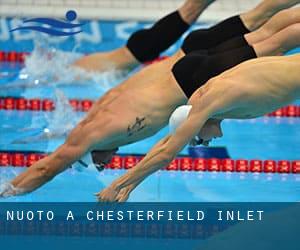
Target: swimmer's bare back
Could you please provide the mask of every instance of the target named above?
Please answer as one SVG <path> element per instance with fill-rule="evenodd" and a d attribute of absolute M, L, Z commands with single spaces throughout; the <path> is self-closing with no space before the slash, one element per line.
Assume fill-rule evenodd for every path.
<path fill-rule="evenodd" d="M 250 60 L 241 64 L 213 79 L 209 83 L 206 87 L 210 91 L 212 96 L 222 91 L 223 95 L 218 97 L 218 104 L 219 108 L 213 116 L 213 118 L 222 119 L 246 119 L 258 117 L 275 110 L 292 102 L 292 101 L 300 98 L 300 77 L 297 71 L 300 65 L 300 55 L 277 57 L 268 57 Z M 199 98 L 203 93 L 203 89 L 194 93 L 189 102 L 191 105 L 200 105 Z"/>
<path fill-rule="evenodd" d="M 168 59 L 145 68 L 112 90 L 94 104 L 91 110 L 82 122 L 91 121 L 97 125 L 95 126 L 100 128 L 109 123 L 115 129 L 115 134 L 110 136 L 106 139 L 102 138 L 93 148 L 101 150 L 113 149 L 145 138 L 152 135 L 166 125 L 171 114 L 177 106 L 185 103 L 187 99 L 171 73 L 171 68 L 178 59 L 183 56 L 183 53 L 179 52 Z"/>

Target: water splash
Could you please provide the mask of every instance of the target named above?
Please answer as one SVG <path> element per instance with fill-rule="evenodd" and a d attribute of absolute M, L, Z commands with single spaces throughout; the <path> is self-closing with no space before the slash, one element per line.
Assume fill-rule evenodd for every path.
<path fill-rule="evenodd" d="M 48 134 L 51 138 L 60 136 L 58 137 L 66 136 L 75 126 L 80 120 L 82 116 L 78 114 L 80 113 L 74 111 L 67 98 L 62 91 L 61 91 L 57 89 L 55 91 L 55 107 L 56 107 L 54 111 L 45 114 L 47 123 L 48 125 L 44 130 L 44 132 Z"/>
<path fill-rule="evenodd" d="M 25 190 L 23 189 L 14 187 L 11 183 L 7 182 L 6 183 L 0 184 L 0 198 L 6 198 L 18 195 L 25 193 Z"/>
<path fill-rule="evenodd" d="M 51 112 L 45 112 L 44 115 L 46 125 L 42 128 L 36 131 L 37 132 L 33 135 L 17 139 L 12 142 L 12 144 L 20 144 L 35 143 L 45 141 L 52 139 L 60 139 L 66 137 L 69 133 L 82 118 L 82 114 L 74 111 L 70 104 L 68 100 L 62 91 L 55 89 L 55 105 L 56 109 Z M 33 116 L 32 124 L 31 127 L 37 127 L 35 120 L 35 116 Z"/>
<path fill-rule="evenodd" d="M 104 92 L 114 87 L 128 75 L 128 72 L 114 69 L 113 67 L 105 72 L 88 72 L 85 70 L 71 65 L 84 55 L 76 52 L 75 49 L 71 52 L 67 52 L 57 49 L 52 45 L 49 42 L 45 36 L 37 36 L 34 42 L 34 49 L 30 55 L 26 56 L 23 68 L 14 82 L 10 82 L 1 86 L 2 89 L 21 88 L 28 88 L 48 86 L 53 86 L 53 87 L 65 85 L 80 85 L 93 84 L 99 87 Z"/>
<path fill-rule="evenodd" d="M 83 55 L 73 52 L 65 52 L 58 50 L 51 46 L 46 38 L 42 36 L 38 36 L 34 42 L 34 49 L 30 55 L 25 58 L 24 67 L 20 73 L 20 78 L 32 82 L 36 85 L 41 84 L 48 82 L 55 82 L 61 80 L 65 80 L 70 81 L 73 79 L 67 79 L 71 77 L 70 72 L 64 70 L 70 68 L 67 67 Z M 70 74 L 64 74 L 68 72 Z"/>
<path fill-rule="evenodd" d="M 16 188 L 11 184 L 10 180 L 11 180 L 20 174 L 23 170 L 16 168 L 5 168 L 1 170 L 0 185 L 0 198 L 5 198 L 16 195 L 24 193 L 24 190 L 22 189 Z"/>

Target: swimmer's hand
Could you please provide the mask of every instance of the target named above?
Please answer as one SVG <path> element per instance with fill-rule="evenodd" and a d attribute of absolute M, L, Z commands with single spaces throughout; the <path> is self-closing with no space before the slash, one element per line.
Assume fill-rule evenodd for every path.
<path fill-rule="evenodd" d="M 18 193 L 16 188 L 10 183 L 6 183 L 2 185 L 0 189 L 0 198 L 5 198 L 13 196 L 16 196 Z"/>
<path fill-rule="evenodd" d="M 117 202 L 126 202 L 128 199 L 130 194 L 133 190 L 134 188 L 131 187 L 133 186 L 127 186 L 129 187 L 122 188 L 116 198 L 117 200 Z"/>
<path fill-rule="evenodd" d="M 117 197 L 120 191 L 121 190 L 113 186 L 109 186 L 100 192 L 95 194 L 99 202 L 115 202 L 117 201 Z"/>
<path fill-rule="evenodd" d="M 120 190 L 112 187 L 109 187 L 103 190 L 103 191 L 96 194 L 97 197 L 99 202 L 125 202 L 127 201 L 129 197 L 131 192 L 135 189 L 136 185 L 130 185 L 126 187 L 125 187 Z"/>

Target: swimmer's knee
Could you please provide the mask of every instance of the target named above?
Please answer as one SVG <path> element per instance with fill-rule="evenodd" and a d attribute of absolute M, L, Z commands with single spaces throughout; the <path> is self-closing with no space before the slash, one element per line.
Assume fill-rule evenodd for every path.
<path fill-rule="evenodd" d="M 178 11 L 175 11 L 156 22 L 151 28 L 147 29 L 140 30 L 132 34 L 127 43 L 127 47 L 132 54 L 139 62 L 143 63 L 152 60 L 156 59 L 161 53 L 167 49 L 180 38 L 183 33 L 190 27 L 182 18 Z"/>

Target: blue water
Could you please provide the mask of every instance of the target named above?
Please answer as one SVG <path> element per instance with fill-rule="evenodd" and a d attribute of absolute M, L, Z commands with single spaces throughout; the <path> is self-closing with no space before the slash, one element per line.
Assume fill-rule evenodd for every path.
<path fill-rule="evenodd" d="M 131 194 L 130 201 L 256 201 L 298 201 L 300 193 L 300 176 L 296 175 L 217 173 L 162 172 L 155 173 Z M 300 118 L 264 118 L 244 121 L 233 120 L 224 121 L 222 125 L 224 137 L 213 142 L 211 146 L 226 146 L 232 158 L 254 159 L 295 160 L 300 158 L 300 129 Z M 107 170 L 101 173 L 94 171 L 88 171 L 80 173 L 73 170 L 68 170 L 40 189 L 29 195 L 7 199 L 0 201 L 95 201 L 93 194 L 102 189 L 123 173 L 123 171 Z M 23 144 L 13 142 L 18 139 L 39 134 L 48 124 L 49 118 L 45 117 L 45 113 L 25 111 L 21 112 L 0 110 L 0 150 L 52 151 L 62 143 L 64 138 L 55 139 Z M 1 89 L 1 84 L 6 84 L 14 79 L 13 75 L 0 80 L 0 96 L 23 96 L 27 98 L 37 97 L 42 98 L 53 98 L 54 94 L 53 86 L 35 88 L 30 90 L 23 89 Z M 77 98 L 82 99 L 87 98 L 96 99 L 103 95 L 103 91 L 96 84 L 87 85 L 57 86 L 69 98 Z M 168 130 L 166 127 L 154 136 L 143 141 L 122 147 L 118 153 L 147 153 L 158 140 L 167 134 Z M 1 183 L 14 177 L 24 168 L 0 168 Z M 1 64 L 0 68 L 1 72 L 18 72 L 20 65 L 13 65 Z M 85 113 L 77 113 L 77 120 Z M 181 154 L 188 154 L 185 148 Z"/>

